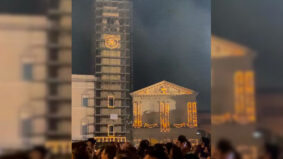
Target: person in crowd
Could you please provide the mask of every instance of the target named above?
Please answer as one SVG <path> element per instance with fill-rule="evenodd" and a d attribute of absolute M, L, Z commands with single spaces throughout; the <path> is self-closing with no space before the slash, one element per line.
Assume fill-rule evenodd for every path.
<path fill-rule="evenodd" d="M 183 156 L 187 156 L 186 155 L 191 153 L 191 144 L 184 135 L 180 135 L 178 138 L 176 145 L 181 149 Z"/>
<path fill-rule="evenodd" d="M 136 148 L 132 146 L 130 146 L 127 150 L 119 151 L 116 155 L 114 159 L 139 159 L 140 157 L 137 152 Z"/>
<path fill-rule="evenodd" d="M 100 151 L 102 152 L 101 155 L 101 159 L 114 159 L 115 155 L 116 155 L 117 149 L 115 145 L 113 144 L 109 145 L 108 145 L 103 148 L 104 149 Z"/>
<path fill-rule="evenodd" d="M 195 155 L 202 159 L 203 158 L 208 158 L 210 155 L 210 142 L 208 138 L 204 137 L 202 137 L 201 142 L 196 148 L 194 152 L 195 152 Z"/>
<path fill-rule="evenodd" d="M 144 159 L 168 159 L 168 157 L 165 152 L 165 148 L 164 150 L 163 147 L 157 144 L 153 146 L 150 146 L 148 150 L 149 151 L 147 151 L 145 156 Z"/>
<path fill-rule="evenodd" d="M 73 147 L 73 155 L 72 153 L 73 159 L 90 159 L 89 152 L 88 154 L 87 148 L 87 144 L 84 142 L 79 142 L 81 143 L 73 144 L 72 149 Z"/>
<path fill-rule="evenodd" d="M 214 154 L 215 159 L 240 159 L 240 156 L 238 152 L 237 152 L 229 141 L 225 139 L 221 139 L 217 144 L 216 149 L 215 156 Z"/>
<path fill-rule="evenodd" d="M 89 159 L 93 159 L 95 157 L 96 153 L 96 149 L 95 148 L 96 144 L 96 140 L 92 138 L 89 138 L 86 142 L 86 150 L 88 154 L 89 158 Z"/>
<path fill-rule="evenodd" d="M 107 145 L 96 151 L 95 151 L 94 155 L 90 156 L 90 152 L 94 152 L 93 149 L 95 149 L 95 141 L 91 140 L 87 140 L 86 142 L 76 143 L 73 144 L 73 159 L 210 159 L 210 142 L 208 138 L 203 138 L 200 144 L 192 148 L 191 144 L 184 135 L 180 135 L 176 144 L 171 142 L 164 144 L 160 143 L 154 144 L 156 145 L 151 146 L 149 140 L 142 140 L 139 145 L 137 149 L 130 143 L 128 142 L 120 144 L 121 143 L 111 143 Z M 216 159 L 231 159 L 229 158 L 223 158 L 229 152 L 233 150 L 230 145 L 224 142 L 220 142 L 218 146 L 221 158 Z M 34 159 L 41 159 L 39 158 L 31 158 Z M 240 159 L 238 158 L 230 158 L 233 159 Z M 270 159 L 268 158 L 262 158 L 265 159 Z"/>
<path fill-rule="evenodd" d="M 184 156 L 184 159 L 200 159 L 198 156 L 192 153 L 190 154 L 188 154 Z"/>
<path fill-rule="evenodd" d="M 165 144 L 166 149 L 166 153 L 169 154 L 170 154 L 170 151 L 172 147 L 174 144 L 171 142 L 169 142 Z"/>
<path fill-rule="evenodd" d="M 30 152 L 29 153 L 29 159 L 45 159 L 47 157 L 48 151 L 42 146 L 37 146 L 33 148 L 32 148 Z"/>
<path fill-rule="evenodd" d="M 125 152 L 121 152 L 117 154 L 114 159 L 132 159 L 132 158 L 129 153 Z"/>
<path fill-rule="evenodd" d="M 139 154 L 140 158 L 144 158 L 145 154 L 148 149 L 150 145 L 150 142 L 147 140 L 142 140 L 139 145 L 138 150 L 138 156 Z"/>
<path fill-rule="evenodd" d="M 169 150 L 169 159 L 182 159 L 183 157 L 183 155 L 181 149 L 177 146 L 173 144 L 172 144 L 171 148 Z"/>
<path fill-rule="evenodd" d="M 264 148 L 263 155 L 259 158 L 262 159 L 279 159 L 279 155 L 280 153 L 279 148 L 276 144 L 266 143 L 264 144 Z"/>
<path fill-rule="evenodd" d="M 121 150 L 126 150 L 127 148 L 132 146 L 130 142 L 124 142 L 126 143 L 122 143 L 120 147 Z"/>
<path fill-rule="evenodd" d="M 180 135 L 177 140 L 176 145 L 180 148 L 182 148 L 185 143 L 187 140 L 187 139 L 184 135 Z"/>

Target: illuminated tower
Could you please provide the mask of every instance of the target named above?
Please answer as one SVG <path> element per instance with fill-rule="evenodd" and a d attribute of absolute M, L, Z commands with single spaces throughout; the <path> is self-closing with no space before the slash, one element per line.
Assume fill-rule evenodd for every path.
<path fill-rule="evenodd" d="M 127 137 L 128 138 L 130 134 L 128 126 L 130 125 L 130 108 L 131 102 L 129 92 L 131 89 L 131 56 L 132 52 L 131 43 L 132 36 L 131 31 L 132 17 L 131 19 L 132 3 L 130 0 L 96 0 L 94 4 L 94 14 L 95 16 L 93 42 L 93 50 L 95 61 L 95 75 L 97 79 L 95 92 L 96 96 L 94 98 L 95 102 L 94 107 L 94 132 L 90 132 L 96 137 L 108 137 L 98 141 L 104 142 L 105 139 L 107 142 L 110 137 L 114 140 L 119 137 L 119 139 Z"/>

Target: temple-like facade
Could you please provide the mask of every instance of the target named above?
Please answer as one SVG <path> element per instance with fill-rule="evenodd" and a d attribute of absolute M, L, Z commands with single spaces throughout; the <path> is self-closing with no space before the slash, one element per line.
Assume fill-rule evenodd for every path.
<path fill-rule="evenodd" d="M 256 159 L 259 151 L 258 145 L 261 145 L 261 139 L 257 137 L 257 121 L 256 114 L 255 91 L 255 82 L 254 59 L 256 55 L 254 51 L 240 44 L 216 36 L 212 36 L 211 44 L 211 96 L 212 118 L 212 151 L 214 151 L 217 142 L 223 138 L 229 140 L 243 157 L 243 159 Z"/>
<path fill-rule="evenodd" d="M 186 88 L 177 85 L 166 81 L 162 81 L 142 89 L 136 91 L 131 93 L 133 105 L 133 131 L 132 129 L 133 141 L 136 143 L 143 139 L 148 139 L 153 142 L 166 142 L 174 140 L 181 134 L 183 134 L 191 138 L 190 140 L 194 143 L 198 142 L 197 127 L 198 127 L 197 110 L 197 103 L 196 98 L 198 94 L 196 91 Z"/>

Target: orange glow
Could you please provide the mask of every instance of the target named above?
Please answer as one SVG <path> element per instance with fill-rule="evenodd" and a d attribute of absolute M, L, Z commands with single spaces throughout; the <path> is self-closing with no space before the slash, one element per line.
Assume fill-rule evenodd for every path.
<path fill-rule="evenodd" d="M 170 124 L 169 117 L 170 113 L 169 115 L 170 110 L 169 103 L 161 102 L 160 103 L 160 128 L 161 130 L 159 131 L 164 132 L 169 132 L 170 130 Z"/>
<path fill-rule="evenodd" d="M 225 39 L 214 36 L 212 36 L 211 41 L 211 58 L 221 58 L 230 57 L 243 56 L 247 54 L 247 52 L 250 52 L 250 50 L 244 46 L 242 45 L 237 44 L 233 42 L 229 41 Z"/>
<path fill-rule="evenodd" d="M 51 152 L 56 154 L 59 153 L 67 153 L 71 152 L 71 142 L 69 141 L 59 141 L 55 140 L 53 141 L 48 141 L 45 143 L 45 147 L 51 151 Z"/>
<path fill-rule="evenodd" d="M 132 96 L 143 96 L 160 95 L 190 95 L 194 93 L 194 91 L 187 88 L 185 88 L 181 86 L 179 86 L 173 83 L 171 83 L 167 81 L 163 81 L 159 82 L 150 86 L 144 88 L 131 93 Z"/>
<path fill-rule="evenodd" d="M 167 88 L 163 87 L 161 87 L 161 90 L 162 94 L 167 94 Z"/>
<path fill-rule="evenodd" d="M 157 123 L 153 124 L 151 124 L 145 123 L 144 126 L 146 128 L 151 128 L 158 127 L 158 124 Z"/>
<path fill-rule="evenodd" d="M 233 119 L 232 118 L 230 113 L 224 113 L 226 114 L 216 115 L 212 115 L 212 124 L 217 124 L 215 125 L 219 124 L 222 124 L 228 122 L 229 122 Z"/>
<path fill-rule="evenodd" d="M 193 126 L 196 127 L 198 126 L 197 121 L 197 113 L 196 102 L 193 102 L 193 106 L 192 104 L 193 112 L 192 110 L 193 116 Z"/>
<path fill-rule="evenodd" d="M 103 142 L 101 143 L 108 142 L 126 142 L 126 140 L 127 142 L 126 137 L 94 137 L 94 139 L 98 142 Z"/>
<path fill-rule="evenodd" d="M 189 127 L 193 127 L 192 120 L 192 104 L 193 103 L 189 102 L 187 104 L 187 113 L 188 119 L 187 126 Z"/>
<path fill-rule="evenodd" d="M 187 105 L 187 120 L 188 118 L 187 125 L 189 127 L 197 127 L 198 123 L 197 125 L 197 110 L 196 106 L 197 108 L 197 103 L 195 102 L 188 102 Z"/>
<path fill-rule="evenodd" d="M 186 123 L 182 123 L 178 124 L 174 124 L 174 127 L 179 128 L 186 127 Z"/>
<path fill-rule="evenodd" d="M 258 150 L 256 146 L 252 145 L 248 146 L 249 145 L 240 145 L 236 147 L 236 148 L 240 154 L 241 154 L 243 158 L 256 159 L 258 158 Z"/>
<path fill-rule="evenodd" d="M 138 128 L 142 127 L 142 121 L 141 108 L 141 104 L 137 102 L 134 102 L 134 106 L 133 111 L 134 121 L 133 126 L 134 128 Z"/>
<path fill-rule="evenodd" d="M 235 112 L 233 117 L 236 122 L 243 124 L 253 122 L 255 122 L 256 119 L 255 114 L 255 106 L 254 87 L 254 72 L 252 71 L 236 71 L 234 75 L 234 87 L 235 101 Z"/>
<path fill-rule="evenodd" d="M 119 35 L 103 34 L 103 39 L 105 40 L 104 44 L 106 48 L 114 49 L 119 48 L 120 48 L 120 39 L 121 39 L 120 35 Z"/>

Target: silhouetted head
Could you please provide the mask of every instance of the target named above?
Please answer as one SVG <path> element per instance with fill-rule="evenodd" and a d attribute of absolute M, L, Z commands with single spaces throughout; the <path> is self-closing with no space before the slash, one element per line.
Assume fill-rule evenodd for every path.
<path fill-rule="evenodd" d="M 37 146 L 35 147 L 30 151 L 29 156 L 30 159 L 44 159 L 46 156 L 48 152 L 43 146 Z"/>
<path fill-rule="evenodd" d="M 116 146 L 114 145 L 108 145 L 104 147 L 101 154 L 101 159 L 114 159 L 114 158 L 116 154 Z"/>

